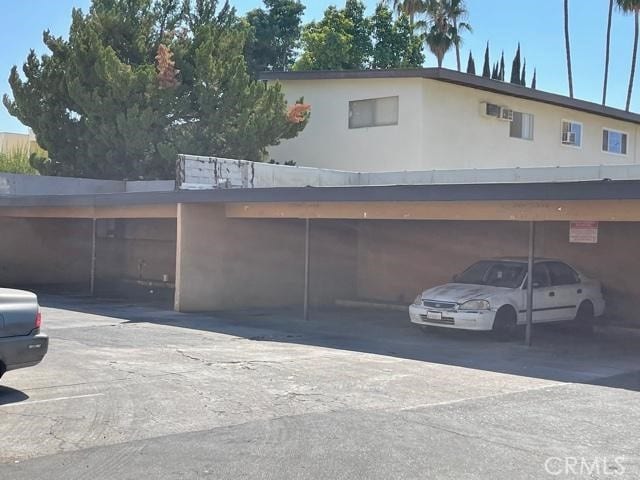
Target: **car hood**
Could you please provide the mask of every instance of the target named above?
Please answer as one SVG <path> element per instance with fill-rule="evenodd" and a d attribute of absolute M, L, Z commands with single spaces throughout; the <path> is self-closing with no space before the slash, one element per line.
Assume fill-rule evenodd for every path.
<path fill-rule="evenodd" d="M 422 297 L 424 299 L 435 300 L 447 302 L 463 303 L 470 300 L 484 300 L 496 294 L 501 294 L 513 290 L 509 288 L 480 285 L 453 283 L 446 284 L 434 287 L 423 292 Z"/>

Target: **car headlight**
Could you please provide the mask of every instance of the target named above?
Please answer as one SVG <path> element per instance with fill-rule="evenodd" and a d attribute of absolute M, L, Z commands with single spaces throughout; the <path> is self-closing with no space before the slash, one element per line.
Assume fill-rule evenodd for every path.
<path fill-rule="evenodd" d="M 417 305 L 421 306 L 422 304 L 422 294 L 419 294 L 415 299 L 413 303 L 415 305 Z"/>
<path fill-rule="evenodd" d="M 484 300 L 470 300 L 460 305 L 459 310 L 490 310 L 490 305 L 488 301 Z"/>

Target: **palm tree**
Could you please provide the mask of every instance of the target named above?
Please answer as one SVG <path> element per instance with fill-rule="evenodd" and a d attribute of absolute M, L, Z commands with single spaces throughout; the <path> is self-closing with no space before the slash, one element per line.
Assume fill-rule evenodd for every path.
<path fill-rule="evenodd" d="M 415 26 L 415 19 L 416 15 L 424 12 L 426 8 L 426 0 L 382 0 L 381 4 L 382 3 L 387 4 L 391 4 L 393 9 L 400 14 L 406 14 L 409 18 L 411 26 Z"/>
<path fill-rule="evenodd" d="M 614 0 L 610 0 L 609 5 L 608 15 L 607 30 L 606 40 L 605 61 L 604 81 L 603 86 L 603 94 L 602 105 L 604 106 L 606 103 L 606 98 L 608 82 L 608 76 L 610 53 L 610 45 L 611 33 L 612 17 L 614 2 Z"/>
<path fill-rule="evenodd" d="M 447 0 L 443 3 L 451 22 L 453 30 L 453 43 L 455 47 L 457 67 L 457 71 L 461 71 L 460 46 L 462 43 L 462 39 L 460 33 L 465 30 L 469 32 L 473 32 L 471 26 L 468 22 L 462 21 L 468 19 L 468 11 L 466 7 L 465 0 Z"/>
<path fill-rule="evenodd" d="M 573 98 L 573 83 L 572 79 L 571 56 L 570 50 L 569 29 L 569 19 L 568 0 L 564 0 L 564 28 L 565 40 L 566 54 L 567 68 L 569 89 L 569 93 L 571 98 Z"/>
<path fill-rule="evenodd" d="M 640 30 L 640 22 L 639 18 L 640 6 L 640 0 L 616 0 L 619 7 L 626 13 L 634 13 L 634 18 L 635 26 L 634 43 L 628 90 L 626 104 L 626 110 L 629 111 L 632 94 L 635 71 Z"/>
<path fill-rule="evenodd" d="M 453 26 L 448 10 L 448 0 L 429 0 L 426 6 L 425 12 L 427 16 L 427 20 L 425 26 L 426 30 L 425 37 L 425 42 L 432 53 L 436 56 L 439 68 L 442 68 L 443 59 L 445 55 L 450 49 L 454 45 L 454 41 L 457 34 Z"/>

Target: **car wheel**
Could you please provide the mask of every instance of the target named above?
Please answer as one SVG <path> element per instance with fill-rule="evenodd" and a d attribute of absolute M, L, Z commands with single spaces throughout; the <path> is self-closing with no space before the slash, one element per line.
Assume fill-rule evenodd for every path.
<path fill-rule="evenodd" d="M 582 333 L 590 335 L 594 332 L 595 319 L 594 310 L 593 304 L 589 301 L 584 301 L 580 306 L 578 310 L 574 321 L 577 330 Z"/>
<path fill-rule="evenodd" d="M 516 338 L 517 332 L 517 314 L 511 307 L 503 307 L 497 311 L 493 326 L 493 332 L 496 338 L 501 341 L 507 341 Z"/>

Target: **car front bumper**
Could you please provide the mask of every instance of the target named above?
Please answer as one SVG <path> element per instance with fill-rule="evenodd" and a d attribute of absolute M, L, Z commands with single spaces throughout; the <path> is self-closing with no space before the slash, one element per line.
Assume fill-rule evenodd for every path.
<path fill-rule="evenodd" d="M 409 314 L 411 322 L 419 325 L 458 329 L 485 331 L 492 330 L 496 312 L 490 310 L 482 311 L 439 310 L 417 305 L 411 305 L 409 308 Z M 435 316 L 436 317 L 440 315 L 441 319 L 427 318 L 430 316 Z"/>
<path fill-rule="evenodd" d="M 7 371 L 33 366 L 41 362 L 48 350 L 49 339 L 47 335 L 43 333 L 36 333 L 38 334 L 21 337 L 12 337 L 0 338 L 0 360 L 5 366 Z"/>

